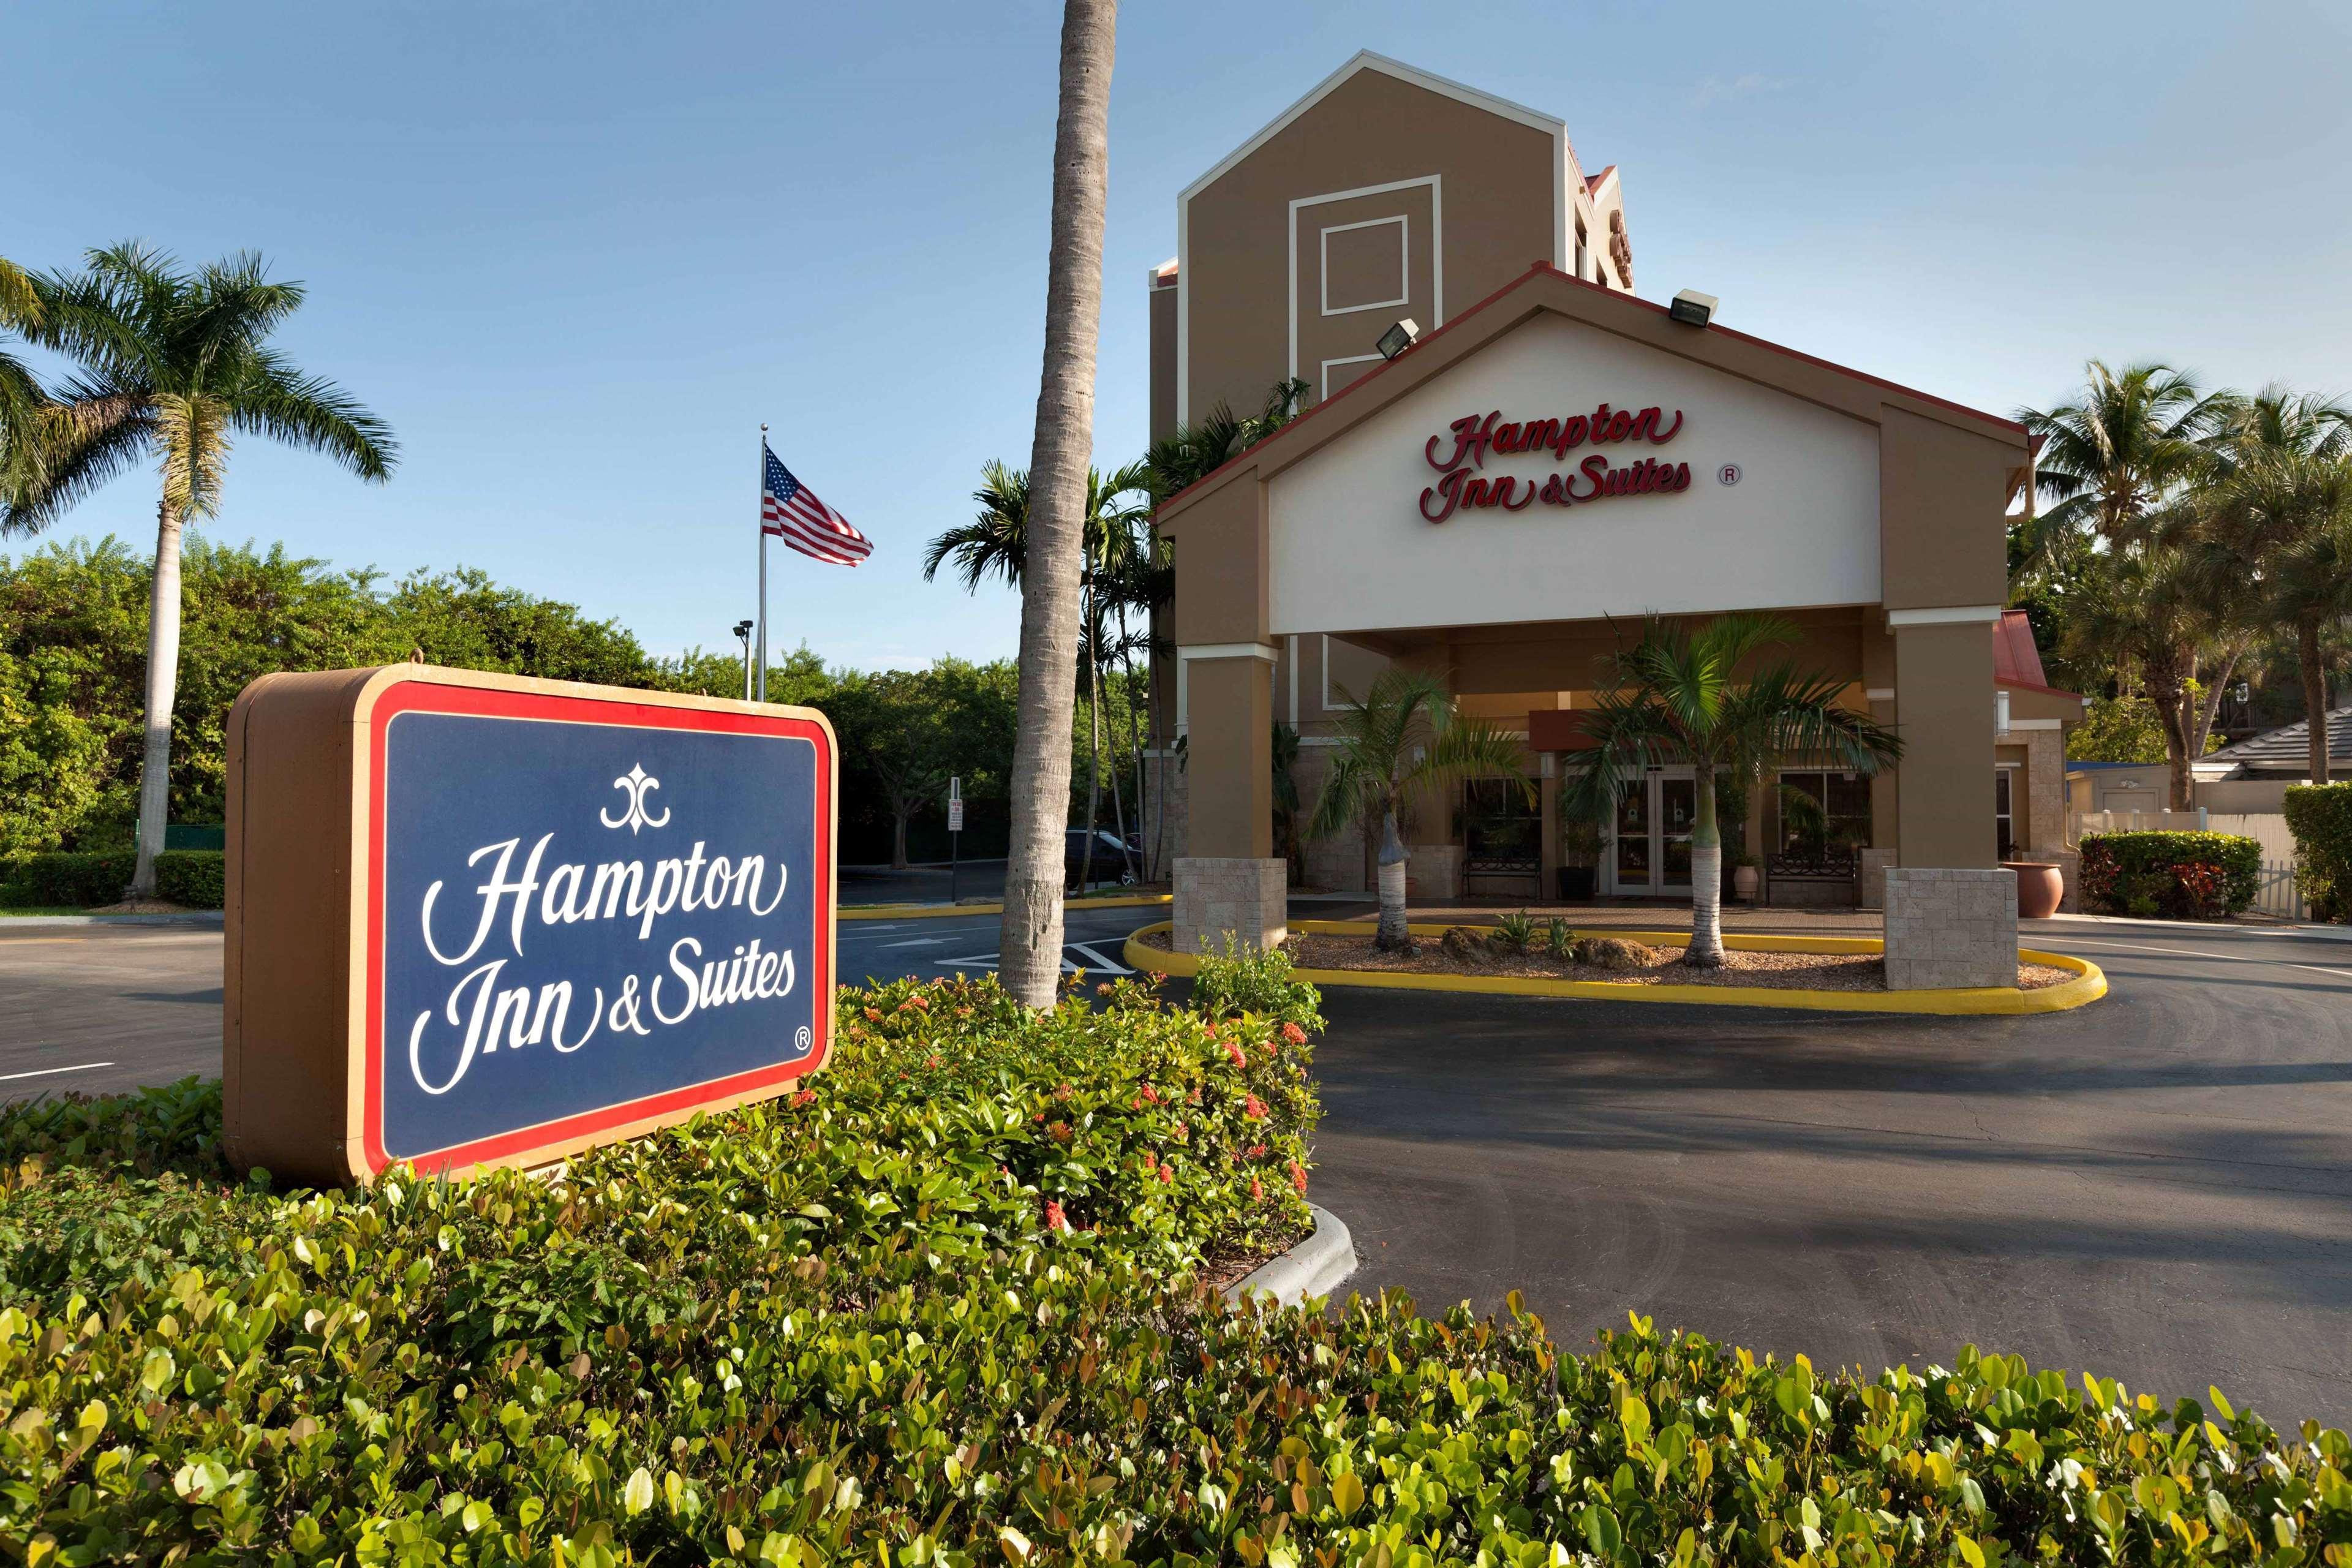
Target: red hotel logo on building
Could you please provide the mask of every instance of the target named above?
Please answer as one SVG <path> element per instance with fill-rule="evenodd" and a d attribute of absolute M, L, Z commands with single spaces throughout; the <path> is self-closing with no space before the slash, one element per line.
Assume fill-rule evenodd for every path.
<path fill-rule="evenodd" d="M 1556 462 L 1565 462 L 1567 453 L 1579 446 L 1641 442 L 1661 446 L 1676 437 L 1685 420 L 1681 410 L 1673 411 L 1670 425 L 1661 408 L 1613 409 L 1605 401 L 1591 415 L 1505 422 L 1499 410 L 1459 418 L 1449 426 L 1454 449 L 1441 459 L 1442 435 L 1430 437 L 1423 449 L 1426 461 L 1443 476 L 1422 493 L 1419 509 L 1428 521 L 1441 524 L 1461 509 L 1480 508 L 1522 510 L 1534 502 L 1563 506 L 1618 496 L 1677 492 L 1689 487 L 1689 465 L 1645 458 L 1612 468 L 1606 456 L 1596 453 L 1584 458 L 1574 472 L 1553 473 L 1541 480 L 1508 476 L 1487 479 L 1471 471 L 1484 467 L 1487 455 L 1549 451 Z"/>

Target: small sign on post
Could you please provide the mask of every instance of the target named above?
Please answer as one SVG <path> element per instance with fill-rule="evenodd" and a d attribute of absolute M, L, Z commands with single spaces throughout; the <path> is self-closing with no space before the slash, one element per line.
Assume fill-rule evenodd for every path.
<path fill-rule="evenodd" d="M 836 748 L 822 713 L 717 699 L 404 665 L 265 677 L 242 693 L 229 716 L 224 1064 L 225 1142 L 233 1161 L 310 1184 L 367 1181 L 395 1163 L 438 1173 L 484 1165 L 538 1165 L 717 1109 L 777 1096 L 822 1066 L 829 1050 L 835 973 Z"/>
<path fill-rule="evenodd" d="M 959 902 L 958 889 L 960 864 L 960 835 L 963 828 L 964 811 L 959 776 L 951 776 L 949 782 L 949 798 L 947 804 L 947 827 L 950 837 L 950 904 Z"/>

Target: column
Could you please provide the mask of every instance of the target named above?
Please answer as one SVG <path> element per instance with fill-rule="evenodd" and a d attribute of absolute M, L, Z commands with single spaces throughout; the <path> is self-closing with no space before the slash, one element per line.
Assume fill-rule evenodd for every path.
<path fill-rule="evenodd" d="M 1180 647 L 1188 710 L 1187 800 L 1188 853 L 1175 861 L 1173 917 L 1176 942 L 1183 951 L 1222 951 L 1228 932 L 1239 945 L 1265 949 L 1280 943 L 1286 935 L 1286 874 L 1272 847 L 1272 741 L 1274 647 L 1262 643 Z"/>
<path fill-rule="evenodd" d="M 1895 772 L 1898 790 L 1897 865 L 1885 873 L 1885 962 L 1889 989 L 2016 985 L 2017 942 L 2015 875 L 1998 868 L 1990 778 L 1995 752 L 1995 694 L 1990 629 L 2000 611 L 1996 605 L 1895 610 L 1887 616 L 1895 644 L 1895 700 L 1905 751 Z"/>

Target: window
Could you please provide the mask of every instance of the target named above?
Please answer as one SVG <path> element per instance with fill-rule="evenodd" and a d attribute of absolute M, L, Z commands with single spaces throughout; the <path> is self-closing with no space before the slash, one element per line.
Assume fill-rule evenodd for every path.
<path fill-rule="evenodd" d="M 2011 807 L 2013 770 L 1997 767 L 1995 785 L 1995 816 L 1999 860 L 2013 859 L 2014 846 L 2012 812 Z"/>
<path fill-rule="evenodd" d="M 1472 873 L 1536 875 L 1540 871 L 1541 827 L 1538 804 L 1511 781 L 1484 778 L 1465 783 L 1462 817 L 1466 870 Z"/>
<path fill-rule="evenodd" d="M 1871 837 L 1870 780 L 1857 773 L 1820 770 L 1793 770 L 1780 773 L 1778 801 L 1779 834 L 1770 868 L 1774 877 L 1840 879 L 1853 875 L 1860 848 L 1868 845 Z"/>

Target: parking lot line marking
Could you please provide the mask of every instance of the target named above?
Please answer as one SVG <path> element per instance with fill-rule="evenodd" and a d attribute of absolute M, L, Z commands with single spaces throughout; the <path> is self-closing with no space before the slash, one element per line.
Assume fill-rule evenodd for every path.
<path fill-rule="evenodd" d="M 2264 963 L 2294 968 L 2352 980 L 2352 971 L 2330 968 L 2252 955 L 2221 953 L 2194 950 L 2187 950 L 2086 939 L 2071 942 L 2060 942 L 2050 943 L 2053 948 L 2073 945 L 2106 947 L 2113 950 L 2138 952 L 2170 956 L 2186 956 L 2243 963 Z"/>
<path fill-rule="evenodd" d="M 1082 942 L 1070 942 L 1066 945 L 1070 950 L 1083 954 L 1093 961 L 1095 966 L 1108 973 L 1123 975 L 1136 973 L 1132 969 L 1106 957 L 1093 947 Z"/>
<path fill-rule="evenodd" d="M 0 1082 L 9 1081 L 69 1072 L 111 1067 L 115 1064 L 110 1060 L 7 1074 L 0 1074 Z"/>
<path fill-rule="evenodd" d="M 880 945 L 886 950 L 943 944 L 950 939 L 943 937 L 923 937 L 886 942 Z"/>

